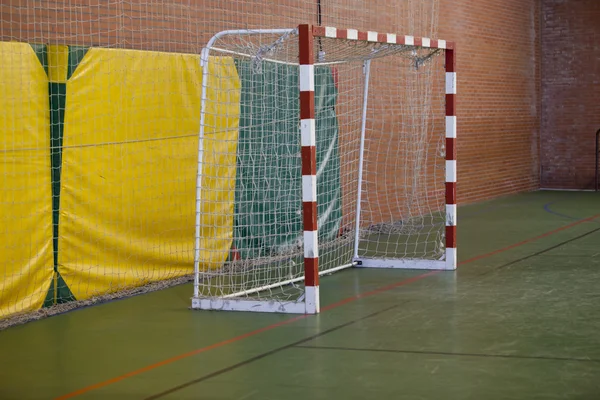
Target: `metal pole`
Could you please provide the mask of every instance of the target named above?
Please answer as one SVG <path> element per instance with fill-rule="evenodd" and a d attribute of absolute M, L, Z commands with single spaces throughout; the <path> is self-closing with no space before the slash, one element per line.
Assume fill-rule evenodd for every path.
<path fill-rule="evenodd" d="M 369 87 L 370 67 L 371 61 L 369 58 L 364 64 L 365 85 L 363 91 L 364 91 L 363 96 L 362 123 L 361 128 L 360 149 L 359 154 L 358 185 L 358 189 L 356 211 L 355 236 L 354 249 L 353 257 L 355 261 L 358 257 L 360 233 L 360 221 L 362 190 L 364 156 L 365 139 L 368 98 Z"/>

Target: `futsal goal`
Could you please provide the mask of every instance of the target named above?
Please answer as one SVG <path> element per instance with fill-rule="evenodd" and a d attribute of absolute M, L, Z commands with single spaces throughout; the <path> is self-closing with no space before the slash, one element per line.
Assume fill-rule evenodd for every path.
<path fill-rule="evenodd" d="M 319 313 L 319 276 L 352 267 L 452 270 L 456 269 L 456 81 L 454 44 L 441 40 L 300 24 L 297 28 L 221 31 L 212 37 L 202 52 L 202 105 L 198 155 L 193 309 L 301 313 Z M 216 260 L 209 255 L 216 239 L 229 243 L 231 250 L 226 260 Z M 204 185 L 206 177 L 228 179 L 235 187 L 222 189 L 223 185 Z M 218 160 L 234 155 L 236 162 L 225 165 Z M 210 219 L 199 218 L 207 210 L 218 215 Z M 217 141 L 229 141 L 227 146 L 207 146 Z M 229 154 L 215 154 L 216 147 Z"/>

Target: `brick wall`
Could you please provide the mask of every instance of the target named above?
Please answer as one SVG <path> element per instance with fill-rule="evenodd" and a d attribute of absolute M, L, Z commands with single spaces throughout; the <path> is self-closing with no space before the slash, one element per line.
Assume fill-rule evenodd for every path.
<path fill-rule="evenodd" d="M 541 146 L 542 160 L 541 173 L 542 187 L 588 189 L 593 187 L 594 175 L 594 146 L 595 133 L 600 127 L 600 0 L 542 0 L 542 43 L 544 50 L 542 62 L 543 85 L 542 90 L 543 100 Z"/>
<path fill-rule="evenodd" d="M 440 0 L 440 36 L 448 37 L 457 42 L 458 99 L 457 110 L 459 124 L 458 129 L 458 203 L 490 198 L 525 191 L 536 190 L 539 186 L 539 147 L 540 87 L 539 2 L 518 0 L 491 1 L 473 0 Z"/>
<path fill-rule="evenodd" d="M 540 58 L 539 2 L 518 0 L 440 0 L 439 17 L 431 17 L 426 2 L 410 2 L 395 0 L 323 0 L 323 24 L 329 25 L 431 36 L 433 21 L 439 18 L 438 37 L 456 41 L 458 45 L 459 185 L 459 202 L 463 203 L 537 189 L 539 185 Z M 10 40 L 77 45 L 96 45 L 166 51 L 199 52 L 212 32 L 233 27 L 255 27 L 294 26 L 300 22 L 316 23 L 316 1 L 310 0 L 191 0 L 184 2 L 177 0 L 152 1 L 96 0 L 4 0 L 0 6 L 0 40 Z"/>

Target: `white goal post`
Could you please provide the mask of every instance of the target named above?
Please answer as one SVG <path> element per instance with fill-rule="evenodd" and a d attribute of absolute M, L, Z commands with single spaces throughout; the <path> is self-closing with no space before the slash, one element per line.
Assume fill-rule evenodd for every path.
<path fill-rule="evenodd" d="M 196 200 L 193 309 L 318 314 L 319 310 L 319 276 L 350 267 L 456 270 L 456 91 L 455 46 L 452 42 L 410 36 L 306 25 L 288 29 L 229 30 L 215 34 L 201 53 L 202 81 Z M 202 213 L 213 213 L 221 227 L 203 225 Z M 215 250 L 216 242 L 231 249 L 226 257 Z"/>

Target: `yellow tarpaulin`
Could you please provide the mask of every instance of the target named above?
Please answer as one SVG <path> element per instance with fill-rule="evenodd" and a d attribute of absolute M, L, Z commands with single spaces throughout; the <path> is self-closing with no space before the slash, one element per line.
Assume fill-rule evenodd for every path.
<path fill-rule="evenodd" d="M 1 178 L 0 205 L 0 318 L 16 313 L 34 310 L 40 308 L 49 289 L 53 275 L 52 242 L 52 223 L 49 143 L 50 139 L 48 83 L 46 73 L 31 46 L 23 43 L 0 42 L 0 174 Z"/>
<path fill-rule="evenodd" d="M 198 56 L 152 52 L 91 48 L 87 53 L 67 83 L 59 233 L 59 271 L 77 300 L 149 282 L 193 273 L 197 157 L 202 75 Z M 210 74 L 215 77 L 208 92 L 210 114 L 204 143 L 205 175 L 203 182 L 202 237 L 201 268 L 220 267 L 228 255 L 232 241 L 237 140 L 239 116 L 240 83 L 233 59 L 221 59 L 218 63 L 211 63 Z"/>
<path fill-rule="evenodd" d="M 48 76 L 50 82 L 63 83 L 67 81 L 68 66 L 69 60 L 69 47 L 65 45 L 47 45 L 48 67 Z"/>

